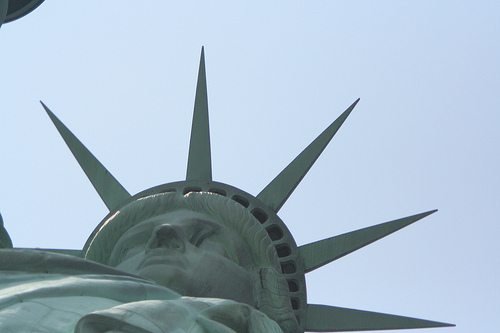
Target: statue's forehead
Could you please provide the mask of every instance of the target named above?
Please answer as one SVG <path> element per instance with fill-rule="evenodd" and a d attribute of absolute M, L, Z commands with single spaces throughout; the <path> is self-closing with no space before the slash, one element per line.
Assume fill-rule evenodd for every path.
<path fill-rule="evenodd" d="M 197 228 L 209 227 L 212 229 L 220 229 L 224 227 L 214 219 L 204 214 L 184 209 L 174 211 L 150 217 L 141 221 L 126 232 L 129 233 L 136 233 L 146 231 L 150 231 L 158 225 L 166 224 L 173 225 L 188 229 L 192 228 L 199 229 Z"/>

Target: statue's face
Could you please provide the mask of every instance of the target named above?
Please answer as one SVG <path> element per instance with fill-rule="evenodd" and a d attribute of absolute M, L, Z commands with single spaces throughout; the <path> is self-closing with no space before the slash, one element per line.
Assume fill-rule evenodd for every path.
<path fill-rule="evenodd" d="M 110 257 L 109 264 L 123 271 L 147 278 L 176 291 L 185 296 L 210 297 L 229 299 L 253 305 L 253 288 L 255 281 L 254 275 L 249 268 L 250 262 L 249 255 L 240 238 L 229 229 L 210 218 L 202 214 L 186 210 L 179 210 L 150 218 L 138 224 L 126 232 L 118 241 Z"/>

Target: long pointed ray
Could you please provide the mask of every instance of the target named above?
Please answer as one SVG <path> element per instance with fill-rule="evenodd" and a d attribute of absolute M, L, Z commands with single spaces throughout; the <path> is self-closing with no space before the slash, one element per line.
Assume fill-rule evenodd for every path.
<path fill-rule="evenodd" d="M 305 149 L 270 183 L 258 194 L 257 198 L 261 200 L 265 204 L 276 212 L 280 209 L 318 158 L 333 137 L 359 101 L 358 99 Z"/>
<path fill-rule="evenodd" d="M 187 170 L 186 180 L 193 180 L 212 181 L 210 139 L 209 130 L 208 105 L 204 55 L 204 50 L 202 47 L 200 62 L 195 101 L 192 127 Z"/>
<path fill-rule="evenodd" d="M 11 239 L 7 231 L 6 230 L 3 225 L 3 220 L 1 214 L 0 215 L 0 248 L 11 248 L 13 247 Z"/>
<path fill-rule="evenodd" d="M 437 210 L 431 211 L 411 216 L 388 222 L 344 234 L 319 241 L 305 245 L 299 247 L 299 252 L 303 259 L 304 263 L 305 273 L 309 272 L 329 263 L 359 249 L 417 221 L 437 211 Z"/>
<path fill-rule="evenodd" d="M 111 210 L 125 200 L 129 199 L 131 196 L 122 186 L 77 138 L 73 134 L 48 108 L 42 101 L 42 105 L 76 159 L 87 176 L 103 201 L 109 210 Z"/>
<path fill-rule="evenodd" d="M 456 325 L 413 318 L 351 309 L 321 305 L 308 304 L 307 313 L 306 331 L 323 332 L 367 331 L 374 330 L 385 330 L 402 329 L 423 328 L 448 327 Z"/>

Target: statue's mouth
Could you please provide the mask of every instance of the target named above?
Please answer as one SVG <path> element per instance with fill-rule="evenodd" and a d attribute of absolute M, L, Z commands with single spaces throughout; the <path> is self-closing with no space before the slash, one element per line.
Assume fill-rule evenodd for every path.
<path fill-rule="evenodd" d="M 174 266 L 177 268 L 187 268 L 187 262 L 185 257 L 177 251 L 161 248 L 163 249 L 155 249 L 148 253 L 148 254 L 140 263 L 138 268 L 140 269 L 151 266 L 157 265 L 161 265 Z"/>

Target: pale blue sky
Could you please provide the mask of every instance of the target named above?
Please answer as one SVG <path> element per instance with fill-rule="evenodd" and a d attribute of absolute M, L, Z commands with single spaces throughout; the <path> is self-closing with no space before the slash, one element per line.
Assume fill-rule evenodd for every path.
<path fill-rule="evenodd" d="M 456 328 L 426 330 L 455 333 L 498 331 L 497 319 L 500 312 L 499 210 L 500 194 L 499 157 L 500 93 L 500 3 L 493 1 L 375 1 L 255 1 L 251 4 L 239 2 L 85 1 L 47 0 L 30 15 L 0 28 L 0 212 L 16 247 L 80 248 L 107 211 L 37 101 L 42 99 L 132 194 L 159 184 L 184 179 L 200 48 L 205 45 L 210 115 L 214 179 L 257 195 L 290 161 L 359 96 L 360 103 L 279 214 L 295 236 L 299 245 L 345 232 L 437 208 L 440 212 L 307 276 L 309 302 L 417 317 L 458 324 Z"/>

